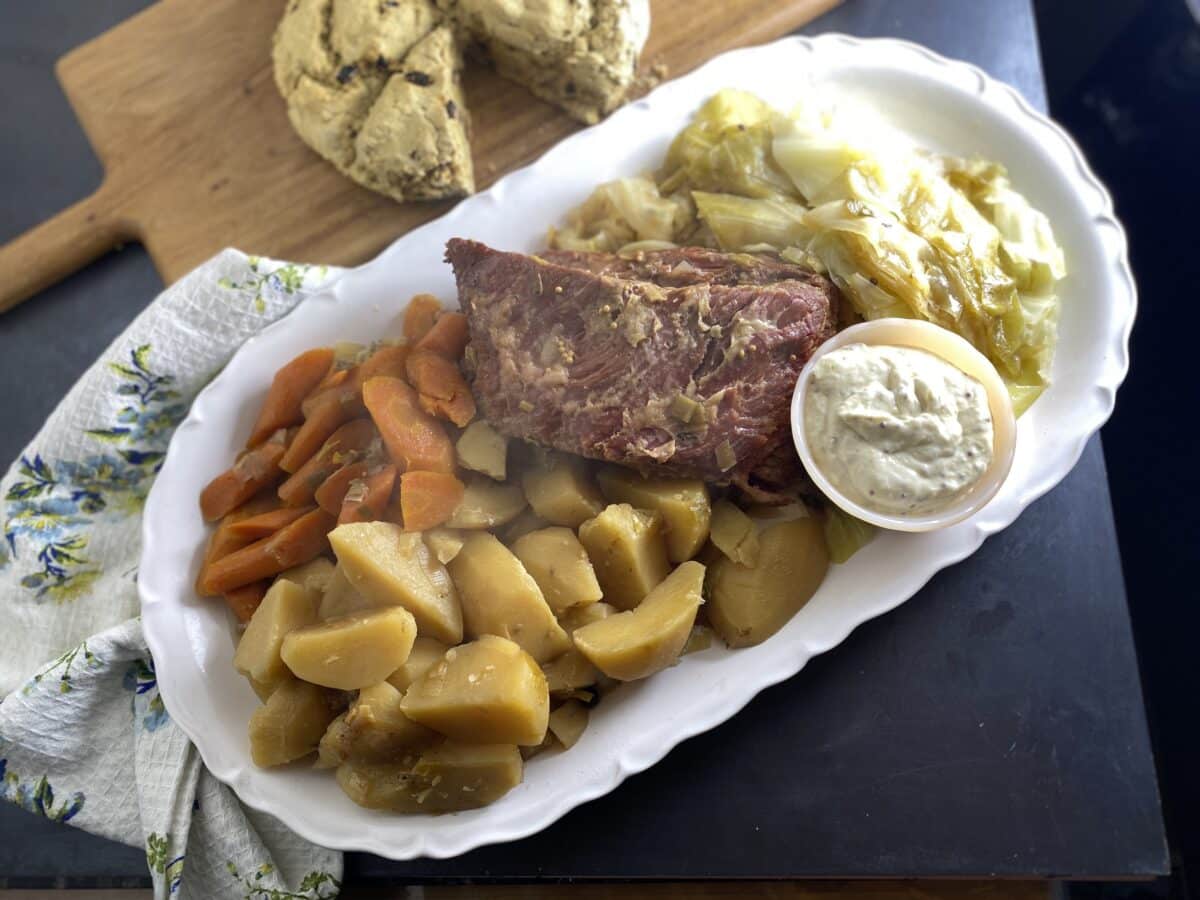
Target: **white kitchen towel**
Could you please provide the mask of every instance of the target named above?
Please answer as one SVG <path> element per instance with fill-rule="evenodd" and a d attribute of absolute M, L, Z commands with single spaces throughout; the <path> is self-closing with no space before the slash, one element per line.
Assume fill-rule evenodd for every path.
<path fill-rule="evenodd" d="M 327 268 L 277 262 L 226 250 L 159 295 L 80 379 L 0 483 L 0 614 L 0 796 L 40 815 L 145 849 L 156 897 L 324 900 L 337 895 L 342 871 L 341 854 L 307 843 L 270 816 L 242 807 L 232 792 L 206 772 L 194 747 L 165 711 L 141 628 L 136 587 L 142 507 L 173 432 L 197 394 L 250 336 L 284 315 L 337 272 Z"/>

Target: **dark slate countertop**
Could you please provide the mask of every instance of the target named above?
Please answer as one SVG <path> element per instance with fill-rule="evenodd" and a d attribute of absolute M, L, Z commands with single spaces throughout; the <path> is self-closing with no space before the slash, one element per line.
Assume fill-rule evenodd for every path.
<path fill-rule="evenodd" d="M 530 839 L 449 859 L 396 863 L 357 853 L 347 857 L 347 882 L 625 878 L 940 876 L 1137 877 L 1166 871 L 1166 849 L 1101 448 L 1094 438 L 1071 476 L 968 560 L 942 573 L 902 608 L 857 630 L 841 647 L 811 662 L 797 677 L 764 692 L 730 722 L 677 748 L 663 762 Z M 45 1 L 0 9 L 0 77 L 9 88 L 0 98 L 4 121 L 22 123 L 0 142 L 0 241 L 13 236 L 95 189 L 102 173 L 51 74 L 55 58 L 146 5 L 144 0 Z M 0 318 L 0 378 L 7 390 L 0 457 L 13 460 L 78 375 L 162 286 L 142 248 L 129 246 Z M 1018 88 L 1038 108 L 1046 105 L 1030 0 L 849 0 L 805 30 L 906 38 L 977 65 Z M 0 805 L 0 886 L 147 884 L 142 853 Z"/>

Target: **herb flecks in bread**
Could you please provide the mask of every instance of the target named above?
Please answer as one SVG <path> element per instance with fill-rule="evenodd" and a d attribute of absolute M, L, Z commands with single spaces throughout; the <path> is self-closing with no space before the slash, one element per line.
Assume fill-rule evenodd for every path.
<path fill-rule="evenodd" d="M 275 78 L 294 128 L 307 144 L 358 183 L 401 201 L 461 196 L 475 190 L 468 135 L 469 118 L 460 88 L 461 46 L 466 45 L 505 76 L 588 124 L 596 121 L 621 103 L 635 77 L 637 59 L 649 29 L 649 0 L 352 0 L 292 0 L 277 30 L 274 45 Z"/>
<path fill-rule="evenodd" d="M 645 0 L 535 0 L 523 4 L 498 0 L 438 0 L 439 7 L 458 24 L 465 40 L 497 68 L 498 72 L 586 123 L 594 123 L 621 103 L 636 75 L 637 60 L 649 30 L 649 8 Z"/>
<path fill-rule="evenodd" d="M 292 0 L 277 30 L 273 52 L 277 85 L 288 106 L 289 119 L 303 141 L 358 183 L 401 201 L 466 195 L 475 189 L 467 131 L 468 125 L 460 85 L 461 61 L 451 29 L 443 23 L 443 16 L 429 0 L 387 0 L 378 3 L 353 0 Z"/>

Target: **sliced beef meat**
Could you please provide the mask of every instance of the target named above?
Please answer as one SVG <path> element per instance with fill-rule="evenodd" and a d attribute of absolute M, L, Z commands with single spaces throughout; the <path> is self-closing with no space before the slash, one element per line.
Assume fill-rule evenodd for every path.
<path fill-rule="evenodd" d="M 559 250 L 544 250 L 539 256 L 549 262 L 571 268 L 582 269 L 596 274 L 652 282 L 663 286 L 678 287 L 704 283 L 715 285 L 767 284 L 789 280 L 824 286 L 830 284 L 826 279 L 810 270 L 768 254 L 726 253 L 700 247 L 687 247 L 657 251 L 642 251 L 628 258 L 609 253 Z"/>
<path fill-rule="evenodd" d="M 701 251 L 707 270 L 719 273 L 716 283 L 702 280 L 679 285 L 648 280 L 676 267 L 663 259 L 640 278 L 615 256 L 605 261 L 596 254 L 553 262 L 544 257 L 498 251 L 477 242 L 453 239 L 446 247 L 470 330 L 465 366 L 482 413 L 502 433 L 580 455 L 624 464 L 647 472 L 771 489 L 788 475 L 789 405 L 796 376 L 815 348 L 835 332 L 837 291 L 828 280 L 772 259 Z M 765 272 L 778 264 L 782 278 L 771 282 Z M 624 275 L 600 274 L 606 264 Z"/>

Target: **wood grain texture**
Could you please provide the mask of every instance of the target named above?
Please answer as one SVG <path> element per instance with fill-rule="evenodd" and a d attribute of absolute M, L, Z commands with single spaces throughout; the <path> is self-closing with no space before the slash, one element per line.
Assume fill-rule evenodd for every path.
<path fill-rule="evenodd" d="M 142 13 L 61 58 L 57 74 L 107 174 L 97 194 L 0 248 L 0 312 L 11 307 L 125 240 L 143 241 L 164 280 L 170 283 L 225 246 L 285 259 L 346 265 L 363 262 L 401 234 L 451 208 L 449 202 L 400 204 L 356 186 L 306 147 L 292 131 L 271 75 L 270 39 L 286 0 L 162 0 Z M 838 0 L 652 0 L 652 31 L 641 61 L 644 71 L 662 63 L 670 78 L 683 74 L 719 52 L 780 37 L 837 4 Z M 473 151 L 479 188 L 531 160 L 581 125 L 520 87 L 479 66 L 468 65 L 464 85 L 473 120 Z"/>

